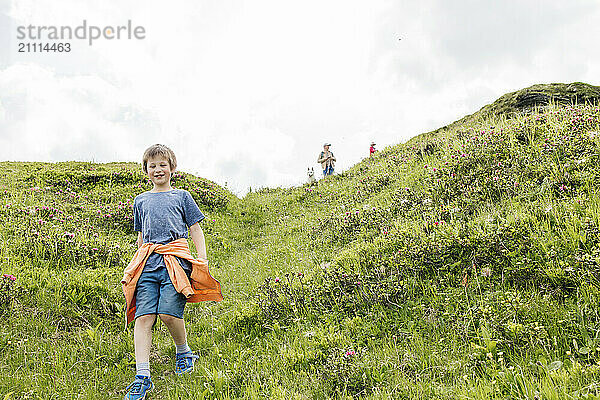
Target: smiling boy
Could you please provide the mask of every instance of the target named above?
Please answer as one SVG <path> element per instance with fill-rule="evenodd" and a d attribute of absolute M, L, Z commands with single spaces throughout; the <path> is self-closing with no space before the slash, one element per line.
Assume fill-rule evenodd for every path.
<path fill-rule="evenodd" d="M 152 339 L 152 328 L 158 316 L 167 327 L 176 344 L 176 358 L 175 373 L 180 374 L 192 371 L 195 360 L 199 358 L 188 346 L 183 314 L 185 303 L 211 300 L 218 301 L 222 300 L 220 285 L 209 273 L 204 236 L 199 224 L 204 216 L 187 190 L 171 188 L 170 179 L 177 166 L 174 151 L 163 145 L 157 144 L 148 148 L 143 155 L 142 168 L 153 184 L 153 189 L 136 196 L 134 203 L 134 228 L 138 233 L 137 243 L 138 249 L 124 272 L 122 282 L 126 300 L 126 318 L 127 324 L 135 318 L 134 339 L 136 362 L 136 374 L 134 382 L 128 386 L 125 400 L 141 400 L 154 387 L 150 375 L 149 355 Z M 199 258 L 192 257 L 187 244 L 188 228 Z"/>

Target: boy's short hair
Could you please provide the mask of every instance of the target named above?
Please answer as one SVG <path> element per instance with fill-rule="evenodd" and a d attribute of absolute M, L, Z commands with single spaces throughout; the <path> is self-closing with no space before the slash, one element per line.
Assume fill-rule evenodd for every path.
<path fill-rule="evenodd" d="M 169 161 L 171 171 L 176 170 L 177 164 L 176 157 L 174 153 L 171 149 L 164 145 L 160 144 L 154 144 L 145 150 L 143 156 L 143 160 L 142 165 L 144 173 L 147 173 L 147 163 L 149 158 L 154 157 L 161 156 Z"/>

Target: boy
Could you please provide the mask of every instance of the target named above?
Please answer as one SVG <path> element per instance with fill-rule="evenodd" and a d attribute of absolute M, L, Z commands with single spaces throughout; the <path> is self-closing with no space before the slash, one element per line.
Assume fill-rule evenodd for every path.
<path fill-rule="evenodd" d="M 134 229 L 139 232 L 137 240 L 138 249 L 125 270 L 122 282 L 126 300 L 126 325 L 135 318 L 134 337 L 136 364 L 136 374 L 134 382 L 129 385 L 124 400 L 136 400 L 145 399 L 146 393 L 155 387 L 150 378 L 149 356 L 152 338 L 152 328 L 158 315 L 169 331 L 176 345 L 176 360 L 175 373 L 180 374 L 193 371 L 194 360 L 200 358 L 188 347 L 183 315 L 185 303 L 211 300 L 218 301 L 222 300 L 220 285 L 209 273 L 204 236 L 198 222 L 205 218 L 187 190 L 170 188 L 170 179 L 177 166 L 175 155 L 167 146 L 157 144 L 148 148 L 143 155 L 142 168 L 153 184 L 153 189 L 137 196 L 134 201 Z M 192 258 L 187 242 L 188 228 L 198 253 L 198 258 Z"/>

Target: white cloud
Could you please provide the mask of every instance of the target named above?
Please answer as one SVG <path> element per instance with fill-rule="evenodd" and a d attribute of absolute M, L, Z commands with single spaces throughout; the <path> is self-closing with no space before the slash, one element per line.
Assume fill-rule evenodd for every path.
<path fill-rule="evenodd" d="M 156 123 L 152 123 L 152 115 L 137 108 L 120 89 L 95 76 L 58 77 L 49 69 L 33 64 L 15 64 L 0 73 L 0 89 L 2 106 L 5 110 L 0 132 L 0 158 L 7 160 L 49 161 L 70 160 L 83 160 L 112 161 L 122 159 L 129 159 L 135 154 L 130 150 L 140 145 L 140 136 L 147 133 L 147 129 L 157 131 Z"/>
<path fill-rule="evenodd" d="M 300 2 L 225 0 L 221 2 L 179 0 L 167 4 L 155 0 L 136 4 L 109 0 L 99 3 L 66 0 L 59 5 L 25 0 L 12 0 L 7 16 L 10 24 L 79 25 L 83 18 L 95 25 L 117 25 L 131 21 L 146 28 L 146 40 L 97 41 L 93 46 L 74 41 L 71 54 L 17 54 L 14 37 L 9 48 L 0 49 L 0 57 L 9 60 L 0 71 L 0 159 L 49 160 L 81 159 L 138 161 L 144 149 L 152 143 L 166 143 L 177 152 L 180 168 L 227 185 L 241 194 L 251 187 L 299 184 L 304 181 L 306 167 L 313 166 L 324 141 L 330 141 L 338 159 L 337 170 L 344 170 L 367 155 L 369 141 L 375 140 L 380 148 L 444 125 L 474 111 L 503 94 L 539 82 L 594 81 L 599 74 L 600 56 L 592 51 L 600 6 L 594 2 L 576 1 L 475 2 L 319 1 L 311 0 Z"/>

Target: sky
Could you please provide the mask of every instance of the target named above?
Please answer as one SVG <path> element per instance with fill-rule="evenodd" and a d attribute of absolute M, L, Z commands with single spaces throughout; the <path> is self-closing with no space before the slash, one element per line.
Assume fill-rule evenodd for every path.
<path fill-rule="evenodd" d="M 375 141 L 378 149 L 404 142 L 417 134 L 439 128 L 476 111 L 506 93 L 539 83 L 580 81 L 600 86 L 600 52 L 594 51 L 600 32 L 600 3 L 596 0 L 445 1 L 335 0 L 230 0 L 116 1 L 62 0 L 58 2 L 23 0 L 0 0 L 0 161 L 140 161 L 144 150 L 155 142 L 167 145 L 176 153 L 179 170 L 207 178 L 227 187 L 239 196 L 261 187 L 296 186 L 307 181 L 307 168 L 314 168 L 318 178 L 322 168 L 315 162 L 326 141 L 337 159 L 335 172 L 341 172 L 367 156 L 370 142 Z M 52 39 L 47 36 L 19 38 L 18 27 L 82 27 L 84 19 L 87 27 L 142 26 L 143 38 L 99 39 Z M 70 43 L 70 52 L 19 52 L 18 48 L 35 43 Z"/>

